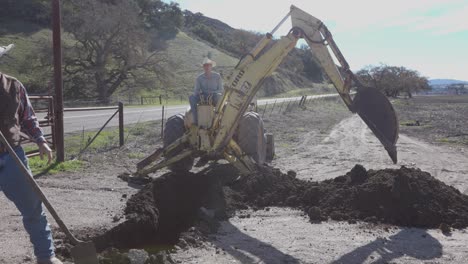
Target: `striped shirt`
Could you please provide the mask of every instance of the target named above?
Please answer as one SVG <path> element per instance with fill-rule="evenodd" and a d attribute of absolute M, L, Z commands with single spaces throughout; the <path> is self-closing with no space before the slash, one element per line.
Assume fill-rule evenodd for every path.
<path fill-rule="evenodd" d="M 19 121 L 22 131 L 29 135 L 31 139 L 37 143 L 41 143 L 46 142 L 44 137 L 43 132 L 39 125 L 39 123 L 27 94 L 25 87 L 21 83 L 20 94 L 20 100 L 19 111 L 18 115 L 20 120 Z"/>

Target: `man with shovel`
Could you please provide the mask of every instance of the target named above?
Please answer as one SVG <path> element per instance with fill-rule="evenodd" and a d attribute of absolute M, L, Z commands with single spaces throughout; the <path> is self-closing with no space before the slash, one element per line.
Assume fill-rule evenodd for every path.
<path fill-rule="evenodd" d="M 53 240 L 50 227 L 45 215 L 41 201 L 39 197 L 34 191 L 9 153 L 4 145 L 0 143 L 0 188 L 9 200 L 13 202 L 21 213 L 23 218 L 23 223 L 33 245 L 38 264 L 61 264 L 62 262 L 55 257 Z M 52 152 L 45 139 L 23 85 L 16 79 L 0 72 L 0 129 L 3 134 L 23 163 L 27 165 L 27 159 L 24 151 L 20 145 L 20 131 L 26 132 L 38 145 L 41 157 L 47 156 L 50 164 L 52 157 Z M 5 47 L 0 46 L 0 58 L 14 47 L 11 44 Z"/>

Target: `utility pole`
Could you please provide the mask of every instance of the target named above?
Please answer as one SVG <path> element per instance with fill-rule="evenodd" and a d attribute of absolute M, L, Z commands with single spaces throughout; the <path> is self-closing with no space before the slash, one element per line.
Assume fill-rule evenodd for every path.
<path fill-rule="evenodd" d="M 56 158 L 57 162 L 64 162 L 64 136 L 63 113 L 63 91 L 62 68 L 62 59 L 61 36 L 61 23 L 60 4 L 60 0 L 52 0 L 52 17 L 53 39 L 54 70 L 55 102 L 55 112 L 54 117 L 55 133 L 54 143 L 56 150 Z"/>

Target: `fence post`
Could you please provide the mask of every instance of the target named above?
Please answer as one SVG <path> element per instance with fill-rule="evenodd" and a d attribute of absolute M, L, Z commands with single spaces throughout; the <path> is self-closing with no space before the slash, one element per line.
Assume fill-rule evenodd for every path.
<path fill-rule="evenodd" d="M 162 104 L 162 95 L 159 95 L 159 100 L 161 106 Z"/>
<path fill-rule="evenodd" d="M 124 144 L 124 114 L 123 109 L 124 111 L 123 103 L 121 102 L 118 103 L 119 111 L 119 140 L 120 146 L 123 146 Z"/>
<path fill-rule="evenodd" d="M 282 108 L 285 102 L 283 101 L 280 106 L 278 113 L 281 113 Z"/>
<path fill-rule="evenodd" d="M 291 101 L 288 101 L 288 103 L 285 109 L 285 112 L 288 112 L 289 110 L 290 105 Z"/>
<path fill-rule="evenodd" d="M 164 138 L 164 117 L 165 107 L 163 104 L 162 108 L 162 112 L 161 125 L 161 138 Z"/>
<path fill-rule="evenodd" d="M 76 159 L 78 159 L 81 155 L 94 141 L 102 131 L 107 125 L 119 112 L 119 110 L 117 110 L 105 123 L 99 130 L 95 135 L 80 152 L 75 158 Z"/>
<path fill-rule="evenodd" d="M 56 162 L 63 162 L 65 158 L 64 139 L 64 128 L 63 105 L 63 88 L 62 65 L 62 56 L 61 33 L 61 21 L 60 0 L 52 0 L 52 11 L 53 47 L 54 75 L 55 97 L 55 111 L 54 115 L 55 131 L 55 136 L 56 142 L 55 141 L 56 150 Z"/>
<path fill-rule="evenodd" d="M 268 101 L 265 105 L 265 109 L 264 107 L 262 114 L 262 118 L 263 118 L 268 104 Z"/>
<path fill-rule="evenodd" d="M 271 115 L 272 114 L 276 104 L 277 100 L 275 100 L 271 111 L 270 112 L 270 117 Z"/>

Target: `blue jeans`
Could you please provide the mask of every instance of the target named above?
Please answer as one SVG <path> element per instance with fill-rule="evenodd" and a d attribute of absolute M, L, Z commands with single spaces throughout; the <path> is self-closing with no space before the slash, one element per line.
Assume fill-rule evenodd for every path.
<path fill-rule="evenodd" d="M 221 94 L 215 93 L 211 94 L 201 94 L 197 95 L 193 94 L 189 96 L 190 108 L 191 106 L 191 108 L 195 126 L 196 125 L 198 124 L 198 117 L 197 110 L 197 106 L 200 101 L 200 100 L 202 97 L 204 101 L 207 101 L 210 95 L 211 97 L 212 95 L 213 104 L 216 106 L 221 98 Z"/>
<path fill-rule="evenodd" d="M 30 240 L 34 247 L 34 253 L 38 259 L 46 259 L 54 256 L 54 247 L 52 237 L 51 230 L 42 207 L 42 203 L 39 197 L 34 191 L 12 157 L 7 152 L 0 154 L 0 188 L 4 193 L 8 199 L 14 203 L 20 212 L 23 218 L 23 224 L 30 237 Z M 15 151 L 24 164 L 28 167 L 28 162 L 22 147 L 16 147 Z"/>

